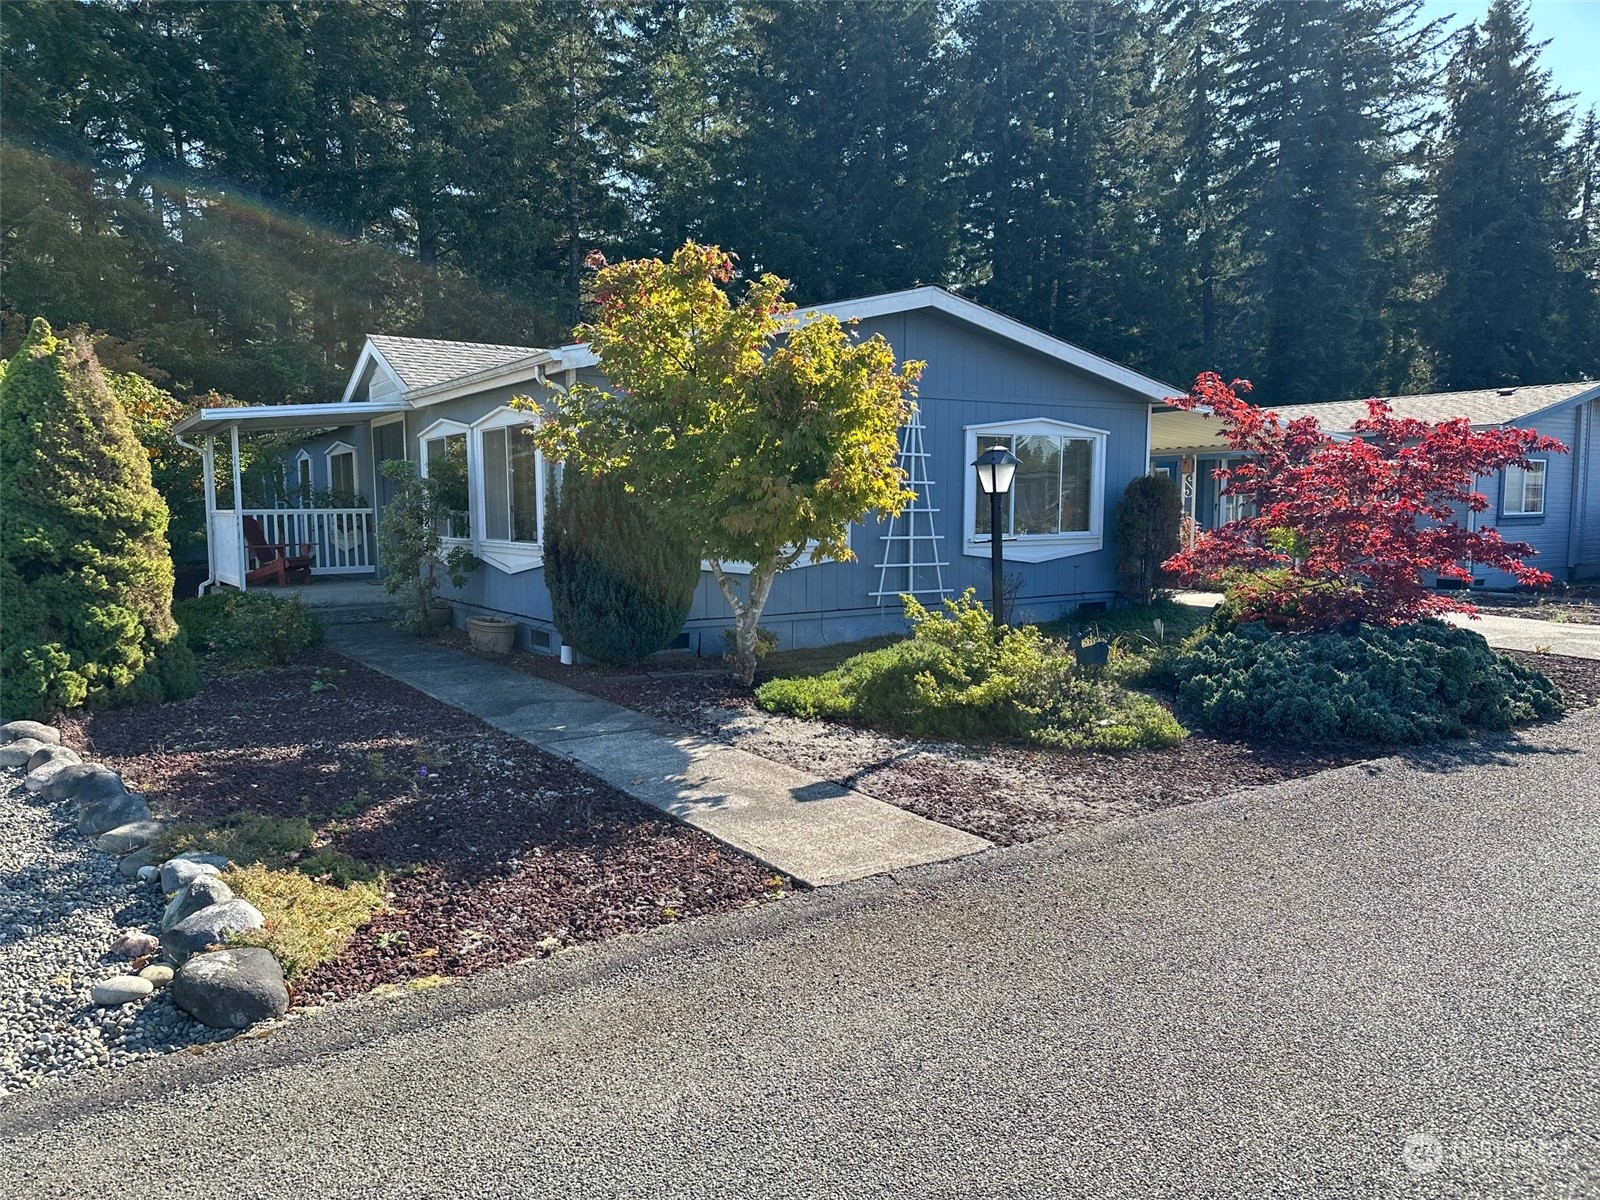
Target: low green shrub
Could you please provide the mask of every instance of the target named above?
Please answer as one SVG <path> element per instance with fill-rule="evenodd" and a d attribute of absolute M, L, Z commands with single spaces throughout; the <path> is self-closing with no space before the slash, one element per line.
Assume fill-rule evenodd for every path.
<path fill-rule="evenodd" d="M 217 647 L 238 667 L 259 667 L 287 665 L 305 651 L 321 644 L 325 634 L 322 622 L 298 596 L 276 597 L 261 592 L 247 593 L 235 598 L 217 632 Z"/>
<path fill-rule="evenodd" d="M 315 839 L 311 825 L 304 818 L 282 818 L 256 813 L 244 813 L 213 825 L 190 822 L 174 824 L 166 829 L 158 843 L 162 859 L 187 851 L 200 851 L 221 855 L 240 865 L 263 864 L 270 867 L 280 866 L 312 847 Z"/>
<path fill-rule="evenodd" d="M 1212 733 L 1271 736 L 1291 746 L 1357 740 L 1392 745 L 1418 744 L 1485 731 L 1501 731 L 1561 712 L 1560 691 L 1545 676 L 1493 651 L 1481 635 L 1431 620 L 1387 629 L 1361 625 L 1334 632 L 1296 634 L 1275 632 L 1259 620 L 1204 632 L 1187 645 L 1174 664 L 1182 710 Z"/>
<path fill-rule="evenodd" d="M 226 871 L 221 877 L 236 894 L 256 907 L 264 917 L 263 929 L 231 936 L 230 944 L 262 946 L 274 952 L 291 983 L 339 955 L 356 931 L 383 908 L 382 885 L 372 882 L 353 882 L 345 886 L 320 882 L 298 871 L 277 871 L 258 865 Z"/>
<path fill-rule="evenodd" d="M 1147 697 L 1128 692 L 1103 675 L 1079 670 L 1064 647 L 1049 640 L 1035 627 L 1008 628 L 997 642 L 988 613 L 969 590 L 959 601 L 945 601 L 946 613 L 932 613 L 908 598 L 905 611 L 915 630 L 909 639 L 856 656 L 823 675 L 772 680 L 757 689 L 757 702 L 768 711 L 861 724 L 908 734 L 962 740 L 993 737 L 1016 738 L 1060 748 L 1119 749 L 1175 744 L 1185 733 L 1165 707 Z"/>
<path fill-rule="evenodd" d="M 217 631 L 226 616 L 228 608 L 239 593 L 224 591 L 214 591 L 203 595 L 184 599 L 173 603 L 173 615 L 191 649 L 198 654 L 213 649 Z"/>

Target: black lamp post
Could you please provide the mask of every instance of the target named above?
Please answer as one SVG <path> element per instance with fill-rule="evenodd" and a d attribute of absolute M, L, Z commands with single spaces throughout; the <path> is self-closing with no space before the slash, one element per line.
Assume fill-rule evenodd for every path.
<path fill-rule="evenodd" d="M 992 615 L 997 630 L 1005 624 L 1001 502 L 1003 497 L 1010 491 L 1014 475 L 1020 460 L 1003 445 L 995 445 L 982 452 L 974 462 L 980 489 L 990 496 L 991 522 Z"/>

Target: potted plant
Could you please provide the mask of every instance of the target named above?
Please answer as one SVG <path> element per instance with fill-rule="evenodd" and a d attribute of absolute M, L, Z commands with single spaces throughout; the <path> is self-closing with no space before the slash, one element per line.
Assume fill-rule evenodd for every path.
<path fill-rule="evenodd" d="M 453 512 L 441 497 L 438 482 L 419 476 L 413 463 L 392 459 L 380 467 L 384 475 L 396 483 L 396 493 L 382 513 L 378 532 L 384 563 L 389 572 L 384 581 L 385 591 L 402 599 L 403 611 L 397 626 L 419 634 L 434 633 L 450 623 L 451 605 L 436 595 L 443 576 L 458 590 L 480 563 L 464 546 L 444 548 L 441 531 L 447 527 Z"/>
<path fill-rule="evenodd" d="M 509 619 L 492 616 L 476 616 L 468 619 L 467 627 L 472 647 L 480 652 L 501 656 L 508 654 L 514 646 L 517 623 Z"/>

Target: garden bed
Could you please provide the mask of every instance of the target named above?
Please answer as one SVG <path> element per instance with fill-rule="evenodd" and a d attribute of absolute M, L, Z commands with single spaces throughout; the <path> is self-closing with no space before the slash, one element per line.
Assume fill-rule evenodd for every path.
<path fill-rule="evenodd" d="M 66 739 L 123 774 L 129 787 L 144 791 L 157 811 L 179 822 L 211 824 L 248 814 L 304 819 L 333 850 L 385 873 L 388 907 L 357 933 L 342 953 L 296 982 L 298 1003 L 329 1002 L 385 984 L 462 975 L 580 943 L 761 902 L 782 895 L 788 885 L 768 869 L 657 813 L 553 756 L 337 655 L 322 652 L 320 662 L 240 676 L 212 676 L 193 700 L 153 708 L 105 712 L 63 722 Z"/>
<path fill-rule="evenodd" d="M 1024 842 L 1101 821 L 1213 798 L 1395 753 L 1394 747 L 1357 745 L 1307 750 L 1263 740 L 1223 739 L 1197 734 L 1171 748 L 1113 753 L 1063 752 L 999 744 L 968 746 L 899 737 L 871 730 L 768 713 L 715 660 L 663 657 L 646 668 L 565 667 L 548 655 L 518 653 L 505 660 L 533 674 L 594 694 L 1002 844 Z M 1510 651 L 1512 656 L 1547 673 L 1561 689 L 1569 710 L 1600 702 L 1600 661 Z M 761 674 L 794 673 L 802 655 L 809 669 L 825 670 L 857 647 L 837 647 L 830 652 L 791 652 Z M 464 644 L 464 637 L 446 634 L 453 644 Z"/>

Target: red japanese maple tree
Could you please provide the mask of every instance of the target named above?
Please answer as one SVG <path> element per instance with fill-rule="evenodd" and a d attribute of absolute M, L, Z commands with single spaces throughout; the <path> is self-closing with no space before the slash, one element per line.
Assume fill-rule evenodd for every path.
<path fill-rule="evenodd" d="M 1464 417 L 1438 423 L 1395 417 L 1387 404 L 1373 399 L 1347 439 L 1326 434 L 1312 416 L 1288 421 L 1239 397 L 1251 385 L 1201 374 L 1188 395 L 1169 402 L 1185 410 L 1205 409 L 1223 424 L 1223 437 L 1243 461 L 1217 474 L 1227 494 L 1248 501 L 1254 514 L 1199 535 L 1193 546 L 1168 560 L 1165 567 L 1191 586 L 1239 568 L 1260 570 L 1257 577 L 1241 581 L 1241 620 L 1264 619 L 1288 628 L 1329 628 L 1353 620 L 1382 625 L 1399 624 L 1450 611 L 1474 613 L 1472 605 L 1424 586 L 1424 575 L 1470 580 L 1472 563 L 1506 571 L 1526 585 L 1548 584 L 1550 576 L 1522 561 L 1536 552 L 1528 544 L 1505 541 L 1493 527 L 1467 528 L 1461 520 L 1463 512 L 1482 513 L 1490 504 L 1475 482 L 1509 465 L 1527 466 L 1530 452 L 1567 452 L 1559 441 L 1531 430 L 1509 428 L 1475 431 Z"/>

